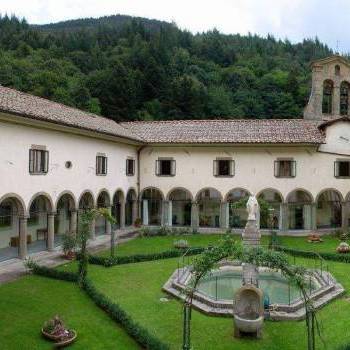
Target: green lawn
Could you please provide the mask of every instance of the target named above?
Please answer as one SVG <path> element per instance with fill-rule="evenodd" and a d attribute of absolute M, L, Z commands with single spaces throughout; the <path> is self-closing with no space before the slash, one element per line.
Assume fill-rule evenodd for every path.
<path fill-rule="evenodd" d="M 28 276 L 17 281 L 0 287 L 0 323 L 1 349 L 50 349 L 50 344 L 40 338 L 38 332 L 43 321 L 57 313 L 61 315 L 69 325 L 79 331 L 79 339 L 73 348 L 80 349 L 136 349 L 137 345 L 101 311 L 73 284 L 32 276 Z M 178 258 L 105 268 L 100 266 L 89 266 L 89 276 L 100 290 L 122 306 L 137 321 L 162 340 L 170 344 L 172 349 L 177 350 L 181 348 L 182 334 L 182 314 L 181 303 L 174 299 L 163 303 L 159 299 L 165 295 L 160 289 L 177 266 Z M 195 349 L 238 349 L 243 350 L 254 349 L 259 350 L 306 349 L 305 322 L 265 322 L 263 339 L 258 341 L 251 339 L 238 340 L 233 338 L 233 319 L 207 316 L 195 311 L 192 322 L 192 344 Z M 345 342 L 350 342 L 350 304 L 344 297 L 324 307 L 317 315 L 323 330 L 322 332 L 329 350 L 335 349 Z M 172 249 L 173 241 L 184 237 L 151 237 L 132 240 L 117 247 L 117 253 L 121 255 L 158 252 Z M 305 250 L 313 250 L 308 247 L 332 251 L 339 242 L 328 237 L 325 242 L 317 245 L 307 243 L 305 238 L 292 238 L 282 237 L 283 244 Z M 330 270 L 346 289 L 350 290 L 350 264 L 328 262 Z M 221 235 L 191 235 L 185 237 L 194 247 L 217 243 Z M 313 266 L 313 260 L 297 258 L 298 263 Z M 61 267 L 70 270 L 76 269 L 76 262 Z M 263 243 L 267 243 L 269 238 L 263 237 Z M 321 344 L 317 349 L 325 349 Z"/>
<path fill-rule="evenodd" d="M 68 326 L 78 331 L 78 340 L 70 349 L 102 349 L 140 349 L 137 345 L 125 332 L 102 311 L 96 307 L 90 299 L 74 284 L 36 276 L 26 276 L 17 281 L 0 286 L 0 350 L 21 350 L 52 349 L 52 343 L 42 338 L 40 332 L 41 327 L 45 321 L 57 314 L 61 316 Z"/>

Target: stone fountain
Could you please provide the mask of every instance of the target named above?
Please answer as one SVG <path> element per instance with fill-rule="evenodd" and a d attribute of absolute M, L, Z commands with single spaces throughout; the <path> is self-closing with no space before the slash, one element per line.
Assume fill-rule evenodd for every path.
<path fill-rule="evenodd" d="M 254 334 L 257 338 L 261 338 L 261 331 L 264 319 L 263 300 L 263 294 L 258 284 L 258 267 L 253 264 L 243 263 L 242 266 L 243 281 L 242 282 L 243 286 L 237 291 L 235 295 L 233 311 L 234 317 L 234 333 L 235 337 L 240 337 L 244 333 Z M 256 197 L 252 195 L 248 198 L 247 205 L 248 219 L 242 237 L 244 247 L 259 247 L 261 235 L 257 224 L 259 216 L 259 205 Z"/>

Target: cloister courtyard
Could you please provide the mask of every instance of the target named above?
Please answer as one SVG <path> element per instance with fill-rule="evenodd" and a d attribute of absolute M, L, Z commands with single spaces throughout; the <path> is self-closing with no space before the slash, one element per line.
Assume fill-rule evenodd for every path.
<path fill-rule="evenodd" d="M 41 337 L 40 330 L 44 322 L 55 315 L 59 315 L 69 326 L 77 331 L 79 336 L 71 349 L 140 349 L 140 345 L 126 333 L 125 329 L 94 304 L 92 300 L 74 283 L 29 274 L 15 281 L 0 286 L 0 321 L 1 349 L 50 349 L 53 345 Z M 171 349 L 181 349 L 183 322 L 182 303 L 163 292 L 162 287 L 169 277 L 177 267 L 181 258 L 171 258 L 131 263 L 109 267 L 92 264 L 88 264 L 88 275 L 100 292 L 124 309 L 132 319 L 165 344 Z M 307 341 L 305 321 L 287 321 L 279 322 L 265 321 L 261 340 L 250 338 L 237 339 L 233 337 L 233 318 L 208 316 L 198 311 L 193 311 L 191 332 L 192 348 L 197 349 L 284 349 L 305 349 Z M 347 296 L 350 285 L 349 279 L 350 267 L 349 263 L 328 260 L 323 263 L 346 290 L 345 294 L 324 307 L 317 312 L 317 318 L 324 344 L 317 335 L 317 349 L 339 349 L 350 342 L 349 325 L 349 301 Z M 185 239 L 191 247 L 204 247 L 215 245 L 223 238 L 223 234 L 188 234 L 172 236 L 138 237 L 116 246 L 116 257 L 123 257 L 164 252 L 174 250 L 174 241 Z M 314 251 L 322 253 L 335 253 L 340 239 L 334 235 L 323 236 L 323 242 L 318 244 L 308 243 L 306 237 L 278 237 L 278 242 L 281 246 L 306 251 Z M 288 255 L 291 263 L 315 268 L 315 258 L 294 257 Z M 63 264 L 56 268 L 60 271 L 77 272 L 77 261 L 68 263 L 62 259 Z M 104 250 L 97 253 L 101 258 L 109 256 L 109 250 Z M 267 245 L 271 242 L 271 238 L 263 235 L 262 244 Z M 234 235 L 235 239 L 240 240 L 240 235 Z M 187 264 L 194 257 L 188 257 Z"/>

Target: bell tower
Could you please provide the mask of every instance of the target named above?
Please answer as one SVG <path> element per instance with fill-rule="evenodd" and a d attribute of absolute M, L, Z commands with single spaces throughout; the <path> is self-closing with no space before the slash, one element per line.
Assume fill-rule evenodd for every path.
<path fill-rule="evenodd" d="M 340 116 L 350 115 L 350 105 L 349 101 L 350 95 L 350 62 L 338 55 L 333 56 L 315 61 L 311 64 L 312 72 L 312 85 L 311 92 L 308 103 L 304 110 L 304 119 L 315 120 L 322 120 L 333 119 Z"/>

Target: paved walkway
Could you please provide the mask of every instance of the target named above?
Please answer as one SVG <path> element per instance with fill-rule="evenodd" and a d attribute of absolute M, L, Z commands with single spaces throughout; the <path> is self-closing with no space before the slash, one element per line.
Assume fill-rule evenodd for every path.
<path fill-rule="evenodd" d="M 27 271 L 24 265 L 24 260 L 15 258 L 6 261 L 0 262 L 0 285 L 17 279 L 21 276 L 25 275 Z M 52 252 L 46 251 L 30 254 L 29 257 L 41 265 L 52 267 L 64 264 L 70 261 L 62 258 L 62 250 L 60 246 L 57 246 Z M 90 240 L 88 247 L 89 252 L 94 252 L 108 249 L 110 246 L 110 235 L 100 235 L 102 236 L 97 236 L 95 240 Z M 134 228 L 128 228 L 130 229 L 120 230 L 117 231 L 117 244 L 125 242 L 135 238 L 138 234 Z"/>

